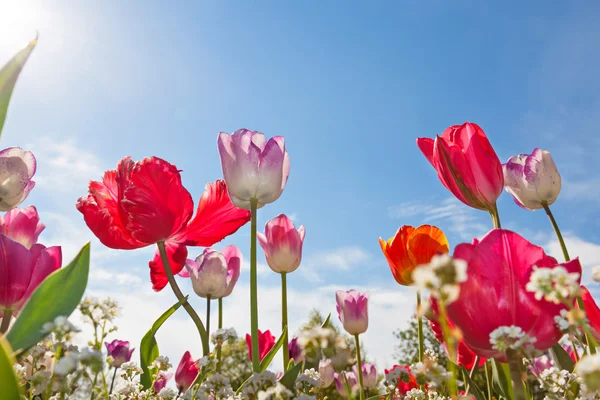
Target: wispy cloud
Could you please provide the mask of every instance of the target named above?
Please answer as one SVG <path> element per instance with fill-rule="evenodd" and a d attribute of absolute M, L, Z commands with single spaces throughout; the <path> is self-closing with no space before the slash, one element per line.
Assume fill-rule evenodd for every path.
<path fill-rule="evenodd" d="M 436 223 L 440 225 L 444 225 L 444 229 L 456 234 L 462 239 L 467 240 L 483 235 L 489 230 L 489 226 L 484 223 L 480 212 L 471 208 L 466 206 L 454 198 L 448 198 L 440 202 L 433 202 L 413 201 L 401 203 L 397 205 L 389 207 L 388 212 L 389 216 L 394 219 L 403 219 L 415 217 L 422 217 L 424 223 Z"/>
<path fill-rule="evenodd" d="M 358 266 L 363 265 L 371 260 L 372 256 L 359 246 L 345 246 L 326 251 L 313 253 L 304 259 L 302 267 L 299 269 L 305 278 L 313 282 L 323 282 L 322 276 L 324 272 L 335 271 L 348 271 Z"/>
<path fill-rule="evenodd" d="M 572 236 L 565 236 L 565 242 L 571 258 L 579 257 L 583 270 L 582 283 L 588 285 L 592 283 L 591 274 L 591 269 L 596 266 L 600 266 L 600 244 L 587 241 L 579 237 L 570 235 Z M 553 238 L 546 244 L 545 248 L 549 254 L 559 260 L 564 260 L 560 244 L 557 240 Z"/>

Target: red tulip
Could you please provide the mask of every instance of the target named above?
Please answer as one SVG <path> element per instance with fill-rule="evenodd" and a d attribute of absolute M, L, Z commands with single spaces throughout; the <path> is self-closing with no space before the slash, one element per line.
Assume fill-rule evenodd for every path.
<path fill-rule="evenodd" d="M 250 213 L 234 206 L 229 199 L 225 182 L 221 180 L 206 185 L 205 193 L 201 196 L 196 215 L 192 218 L 194 204 L 191 195 L 182 185 L 180 172 L 173 164 L 156 157 L 150 157 L 135 163 L 128 156 L 119 162 L 116 170 L 105 172 L 102 182 L 92 181 L 89 186 L 89 195 L 78 200 L 77 209 L 83 214 L 86 224 L 105 246 L 116 249 L 137 249 L 164 241 L 173 274 L 179 273 L 184 266 L 187 256 L 187 246 L 198 246 L 209 247 L 236 231 L 250 219 Z M 153 260 L 149 263 L 151 271 L 150 275 L 154 290 L 160 291 L 168 281 L 157 249 Z"/>
<path fill-rule="evenodd" d="M 463 340 L 460 340 L 456 350 L 457 360 L 454 361 L 459 365 L 470 371 L 473 367 L 475 362 L 476 354 L 465 344 Z M 442 344 L 447 354 L 447 347 L 445 342 L 441 324 L 430 318 L 430 326 L 436 339 Z M 438 312 L 438 307 L 435 298 L 430 297 L 430 303 L 435 317 L 439 317 Z M 455 325 L 450 318 L 447 318 L 447 322 L 450 329 L 454 329 Z M 485 358 L 480 358 L 479 366 L 483 366 L 486 360 Z"/>
<path fill-rule="evenodd" d="M 594 338 L 598 341 L 600 341 L 600 309 L 589 291 L 585 286 L 581 286 L 582 296 L 584 306 L 589 323 L 591 327 Z"/>
<path fill-rule="evenodd" d="M 270 330 L 265 331 L 264 333 L 258 330 L 259 338 L 259 355 L 261 361 L 268 353 L 273 347 L 275 343 L 275 337 L 271 334 Z M 252 361 L 252 338 L 250 334 L 246 334 L 246 340 L 248 348 L 248 352 L 250 361 Z"/>
<path fill-rule="evenodd" d="M 393 371 L 397 369 L 404 369 L 408 373 L 409 377 L 409 381 L 405 382 L 399 378 L 397 381 L 397 387 L 399 394 L 403 396 L 407 394 L 410 390 L 418 388 L 419 386 L 414 375 L 412 374 L 409 366 L 403 366 L 395 365 L 389 370 L 385 369 L 384 371 L 386 376 Z"/>
<path fill-rule="evenodd" d="M 435 140 L 428 138 L 417 138 L 417 144 L 424 155 L 436 170 L 439 178 L 443 185 L 449 190 L 461 201 L 467 205 L 479 209 L 494 212 L 496 200 L 500 195 L 504 187 L 504 180 L 502 166 L 500 161 L 484 132 L 479 126 L 473 123 L 466 123 L 449 127 L 440 136 L 436 136 Z"/>
<path fill-rule="evenodd" d="M 187 391 L 192 384 L 196 378 L 199 372 L 199 368 L 196 364 L 196 361 L 193 360 L 189 351 L 186 351 L 183 356 L 181 360 L 175 373 L 175 380 L 177 388 L 180 393 Z"/>
<path fill-rule="evenodd" d="M 501 326 L 518 326 L 529 336 L 537 339 L 533 346 L 542 352 L 556 344 L 562 335 L 555 323 L 554 319 L 566 306 L 562 304 L 555 304 L 542 299 L 536 300 L 533 293 L 525 289 L 535 265 L 539 268 L 551 268 L 561 265 L 570 273 L 581 273 L 581 267 L 578 258 L 560 265 L 554 258 L 546 255 L 541 247 L 534 245 L 514 232 L 502 229 L 494 229 L 480 240 L 474 239 L 473 244 L 463 243 L 456 247 L 454 257 L 468 261 L 468 280 L 461 284 L 459 298 L 448 306 L 448 315 L 453 322 L 462 331 L 464 343 L 476 354 L 482 357 L 506 361 L 505 354 L 492 348 L 490 341 L 490 333 Z"/>

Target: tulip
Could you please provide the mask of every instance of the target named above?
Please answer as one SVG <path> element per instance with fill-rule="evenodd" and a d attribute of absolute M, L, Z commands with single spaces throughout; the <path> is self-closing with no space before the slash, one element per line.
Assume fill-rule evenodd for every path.
<path fill-rule="evenodd" d="M 128 341 L 114 340 L 111 343 L 105 342 L 108 354 L 112 359 L 111 366 L 116 368 L 120 367 L 124 363 L 130 361 L 134 349 L 130 349 L 130 344 Z"/>
<path fill-rule="evenodd" d="M 220 253 L 211 248 L 205 249 L 203 253 L 194 260 L 187 260 L 185 267 L 178 275 L 191 278 L 193 288 L 197 295 L 204 298 L 220 298 L 228 296 L 232 291 L 240 275 L 242 255 L 240 250 L 234 245 L 226 246 Z"/>
<path fill-rule="evenodd" d="M 362 294 L 354 290 L 348 291 L 336 291 L 336 309 L 338 313 L 338 316 L 343 325 L 344 329 L 351 335 L 357 335 L 366 332 L 368 325 L 368 294 Z"/>
<path fill-rule="evenodd" d="M 270 330 L 265 331 L 264 333 L 259 330 L 258 332 L 259 336 L 258 335 L 259 349 L 259 354 L 260 362 L 266 356 L 273 347 L 275 343 L 275 337 L 271 334 Z M 249 358 L 252 362 L 252 339 L 250 334 L 246 334 L 246 340 L 248 348 Z"/>
<path fill-rule="evenodd" d="M 444 233 L 439 228 L 429 225 L 422 225 L 415 229 L 413 226 L 403 225 L 396 233 L 394 237 L 390 238 L 387 242 L 379 237 L 379 243 L 388 263 L 394 277 L 399 284 L 407 286 L 413 284 L 412 273 L 417 266 L 430 263 L 432 257 L 438 254 L 447 253 L 449 249 L 448 241 Z"/>
<path fill-rule="evenodd" d="M 186 351 L 183 356 L 181 360 L 175 373 L 175 378 L 176 386 L 180 394 L 188 390 L 198 375 L 200 369 L 196 364 L 197 362 L 193 360 L 189 351 Z"/>
<path fill-rule="evenodd" d="M 288 345 L 288 350 L 289 358 L 294 360 L 296 364 L 304 360 L 304 355 L 302 347 L 298 344 L 298 338 L 296 337 L 291 340 Z"/>
<path fill-rule="evenodd" d="M 332 364 L 331 360 L 327 359 L 325 360 L 320 360 L 319 365 L 320 387 L 323 388 L 327 388 L 333 383 L 334 379 L 335 371 Z"/>
<path fill-rule="evenodd" d="M 367 363 L 363 363 L 362 365 L 363 385 L 364 389 L 373 389 L 377 387 L 377 383 L 378 379 L 377 370 L 375 365 Z M 358 371 L 357 365 L 353 365 L 353 371 L 356 376 L 360 375 Z"/>
<path fill-rule="evenodd" d="M 11 147 L 0 151 L 0 181 L 0 211 L 8 211 L 16 207 L 23 202 L 35 185 L 35 182 L 31 180 L 36 171 L 36 160 L 32 152 L 23 150 L 17 147 Z"/>
<path fill-rule="evenodd" d="M 280 214 L 265 224 L 265 234 L 257 233 L 257 238 L 265 253 L 266 259 L 269 266 L 274 272 L 281 273 L 283 272 L 287 273 L 295 271 L 300 264 L 302 256 L 302 248 L 305 235 L 305 229 L 303 225 L 296 229 L 294 224 L 285 214 Z"/>
<path fill-rule="evenodd" d="M 586 314 L 594 337 L 596 341 L 600 341 L 600 309 L 589 291 L 585 286 L 581 286 L 582 298 Z"/>
<path fill-rule="evenodd" d="M 168 373 L 164 371 L 159 371 L 156 380 L 154 381 L 153 388 L 155 393 L 158 394 L 166 385 L 170 379 L 173 375 L 172 373 Z"/>
<path fill-rule="evenodd" d="M 138 163 L 127 157 L 119 162 L 116 170 L 106 171 L 102 182 L 92 181 L 89 186 L 89 195 L 78 200 L 77 209 L 83 214 L 86 224 L 105 246 L 115 249 L 138 249 L 164 241 L 170 267 L 175 275 L 183 269 L 187 256 L 187 246 L 209 247 L 236 231 L 249 220 L 249 213 L 234 206 L 229 199 L 225 182 L 220 180 L 207 185 L 204 193 L 201 197 L 196 214 L 192 219 L 193 203 L 191 195 L 182 185 L 180 172 L 174 165 L 156 157 L 147 158 Z M 165 287 L 168 281 L 158 249 L 150 266 L 153 289 L 158 292 Z"/>
<path fill-rule="evenodd" d="M 474 208 L 484 210 L 497 215 L 496 200 L 500 195 L 504 185 L 502 167 L 499 159 L 484 132 L 479 126 L 473 123 L 466 123 L 449 127 L 440 136 L 436 136 L 435 140 L 428 138 L 417 138 L 417 144 L 421 151 L 437 172 L 439 178 L 443 185 L 465 204 Z"/>
<path fill-rule="evenodd" d="M 398 369 L 403 370 L 407 373 L 409 378 L 407 382 L 401 379 L 397 379 L 397 388 L 400 395 L 403 396 L 413 389 L 415 389 L 419 387 L 416 380 L 415 376 L 412 374 L 409 366 L 404 366 L 394 365 L 392 369 L 388 370 L 386 369 L 384 370 L 386 377 L 394 371 Z"/>
<path fill-rule="evenodd" d="M 15 209 L 7 213 L 4 218 L 0 218 L 0 310 L 4 310 L 4 316 L 1 331 L 5 331 L 8 327 L 12 313 L 19 311 L 35 290 L 51 273 L 60 268 L 62 260 L 62 255 L 60 246 L 47 247 L 37 242 L 37 238 L 44 228 L 40 221 L 35 207 L 27 207 L 23 209 Z"/>
<path fill-rule="evenodd" d="M 347 398 L 357 390 L 358 390 L 358 383 L 356 375 L 354 372 L 349 372 L 345 371 L 339 374 L 335 373 L 334 378 L 336 389 L 341 396 Z M 348 389 L 349 386 L 350 392 Z"/>
<path fill-rule="evenodd" d="M 567 306 L 542 299 L 537 300 L 534 293 L 530 292 L 526 288 L 534 268 L 553 268 L 560 264 L 569 273 L 581 273 L 581 266 L 578 259 L 562 264 L 558 263 L 554 258 L 546 255 L 541 247 L 534 245 L 514 232 L 502 229 L 493 229 L 479 241 L 475 239 L 472 244 L 464 243 L 456 247 L 453 257 L 465 260 L 468 264 L 467 272 L 469 279 L 461 284 L 459 298 L 447 307 L 448 315 L 453 322 L 462 332 L 464 342 L 473 352 L 481 357 L 492 358 L 502 362 L 507 360 L 505 353 L 494 349 L 490 341 L 490 333 L 502 326 L 515 326 L 521 328 L 528 336 L 536 339 L 534 347 L 543 352 L 558 342 L 562 335 L 553 319 Z"/>
<path fill-rule="evenodd" d="M 548 151 L 537 148 L 530 155 L 522 154 L 511 157 L 503 167 L 504 180 L 506 187 L 506 191 L 512 195 L 516 204 L 523 208 L 531 210 L 540 209 L 552 204 L 558 197 L 561 187 L 561 177 L 553 160 L 551 155 Z"/>
<path fill-rule="evenodd" d="M 224 178 L 227 183 L 230 197 L 234 205 L 250 211 L 252 199 L 257 202 L 257 208 L 273 202 L 279 198 L 286 184 L 289 174 L 289 157 L 285 147 L 284 138 L 280 136 L 273 137 L 267 142 L 263 133 L 240 128 L 232 134 L 221 132 L 218 138 L 218 145 Z"/>

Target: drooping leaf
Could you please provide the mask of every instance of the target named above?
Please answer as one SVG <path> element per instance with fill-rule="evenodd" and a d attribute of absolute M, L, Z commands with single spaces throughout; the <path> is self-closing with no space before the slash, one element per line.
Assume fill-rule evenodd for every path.
<path fill-rule="evenodd" d="M 501 363 L 495 360 L 492 360 L 492 366 L 493 388 L 499 393 L 507 400 L 513 400 L 514 396 L 512 384 L 510 377 L 509 365 L 506 363 Z"/>
<path fill-rule="evenodd" d="M 557 343 L 557 344 L 553 346 L 550 350 L 551 355 L 556 366 L 561 370 L 566 370 L 570 372 L 573 372 L 575 366 L 574 362 L 570 356 L 564 349 L 561 345 Z"/>
<path fill-rule="evenodd" d="M 140 382 L 144 389 L 149 389 L 152 383 L 151 374 L 148 366 L 160 355 L 158 345 L 155 338 L 155 334 L 166 320 L 187 300 L 188 295 L 179 302 L 175 304 L 162 314 L 154 323 L 149 331 L 144 336 L 141 341 L 139 353 L 140 355 L 140 365 L 143 371 L 143 373 L 140 378 Z"/>
<path fill-rule="evenodd" d="M 282 347 L 285 335 L 287 331 L 287 326 L 283 329 L 282 333 L 276 343 L 260 362 L 260 370 L 261 372 L 266 370 L 274 357 L 278 350 Z M 287 352 L 287 349 L 282 350 Z"/>
<path fill-rule="evenodd" d="M 18 77 L 23 67 L 37 43 L 37 34 L 36 38 L 29 42 L 29 44 L 12 58 L 0 71 L 0 135 L 2 131 L 6 117 L 11 97 Z"/>
<path fill-rule="evenodd" d="M 55 317 L 62 316 L 69 317 L 76 308 L 81 300 L 87 286 L 90 258 L 90 243 L 88 242 L 80 251 L 78 255 L 67 266 L 56 271 L 47 277 L 35 291 L 25 305 L 13 326 L 8 333 L 7 338 L 12 347 L 19 356 L 25 351 L 38 342 L 47 335 L 42 328 L 45 323 L 54 321 Z"/>
<path fill-rule="evenodd" d="M 297 378 L 302 368 L 303 364 L 304 363 L 300 363 L 296 364 L 290 369 L 280 378 L 279 382 L 283 385 L 290 390 L 293 390 Z"/>
<path fill-rule="evenodd" d="M 19 384 L 13 368 L 15 361 L 12 356 L 12 351 L 9 344 L 6 339 L 1 336 L 0 337 L 0 392 L 2 395 L 2 399 L 9 400 L 21 400 L 21 388 Z"/>
<path fill-rule="evenodd" d="M 463 375 L 465 380 L 468 384 L 469 386 L 469 390 L 472 395 L 475 396 L 476 400 L 485 400 L 485 396 L 481 390 L 477 385 L 471 378 L 469 375 L 469 371 L 464 368 L 465 367 L 460 367 L 462 370 Z"/>
<path fill-rule="evenodd" d="M 321 326 L 323 328 L 328 328 L 326 327 L 330 324 L 331 314 L 330 312 L 327 317 Z"/>

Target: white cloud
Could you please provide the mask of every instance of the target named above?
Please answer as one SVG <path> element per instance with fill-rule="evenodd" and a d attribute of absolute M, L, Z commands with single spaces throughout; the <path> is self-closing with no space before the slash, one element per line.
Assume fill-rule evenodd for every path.
<path fill-rule="evenodd" d="M 303 260 L 302 266 L 299 270 L 302 275 L 308 280 L 314 282 L 323 282 L 322 276 L 323 272 L 336 271 L 348 271 L 356 267 L 367 263 L 373 258 L 369 254 L 360 247 L 356 246 L 345 246 L 330 250 L 313 253 Z"/>
<path fill-rule="evenodd" d="M 479 211 L 466 206 L 456 199 L 452 197 L 439 202 L 410 201 L 389 207 L 388 213 L 391 218 L 398 219 L 402 219 L 414 217 L 424 217 L 423 223 L 438 223 L 442 229 L 457 234 L 461 239 L 470 241 L 473 237 L 479 237 L 489 231 L 489 225 L 482 223 L 482 218 L 488 216 Z"/>
<path fill-rule="evenodd" d="M 126 272 L 118 272 L 112 271 L 108 269 L 100 267 L 95 267 L 90 270 L 89 279 L 92 282 L 96 284 L 99 283 L 108 283 L 115 284 L 119 286 L 127 286 L 130 288 L 138 286 L 142 284 L 143 280 L 137 275 Z"/>
<path fill-rule="evenodd" d="M 579 237 L 570 235 L 572 236 L 565 236 L 564 238 L 571 260 L 578 256 L 583 269 L 582 283 L 586 285 L 597 285 L 592 281 L 591 271 L 593 267 L 600 266 L 600 244 L 589 242 Z M 552 239 L 546 244 L 545 248 L 550 256 L 551 255 L 561 262 L 564 258 L 560 244 L 557 239 Z"/>

